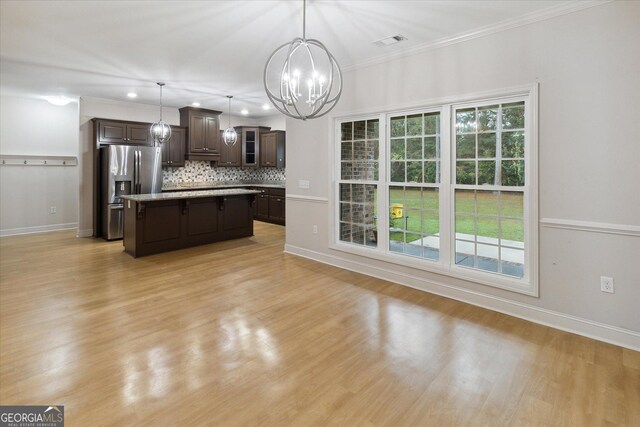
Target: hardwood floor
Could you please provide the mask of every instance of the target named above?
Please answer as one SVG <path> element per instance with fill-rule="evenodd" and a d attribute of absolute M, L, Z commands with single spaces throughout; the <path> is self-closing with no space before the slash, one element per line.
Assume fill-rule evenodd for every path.
<path fill-rule="evenodd" d="M 254 238 L 225 242 L 136 259 L 122 253 L 122 243 L 78 238 L 67 232 L 0 238 L 0 403 L 5 404 L 64 404 L 67 426 L 124 425 L 335 425 L 356 426 L 529 425 L 578 426 L 601 425 L 640 425 L 640 353 L 625 349 L 282 253 L 285 228 L 256 222 Z"/>

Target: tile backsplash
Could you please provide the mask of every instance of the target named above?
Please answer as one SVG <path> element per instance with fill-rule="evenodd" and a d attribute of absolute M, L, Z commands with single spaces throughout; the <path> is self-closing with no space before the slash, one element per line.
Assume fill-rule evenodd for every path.
<path fill-rule="evenodd" d="M 185 167 L 175 168 L 163 168 L 163 184 L 178 184 L 184 182 L 200 182 L 223 181 L 285 181 L 285 169 L 273 168 L 240 168 L 218 167 L 211 167 L 210 162 L 206 161 L 192 161 L 186 160 Z"/>

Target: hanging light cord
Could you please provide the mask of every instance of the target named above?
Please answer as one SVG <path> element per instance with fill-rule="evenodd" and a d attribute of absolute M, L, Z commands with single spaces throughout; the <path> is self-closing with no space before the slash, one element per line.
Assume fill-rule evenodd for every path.
<path fill-rule="evenodd" d="M 232 96 L 227 96 L 229 100 L 229 104 L 228 113 L 229 111 L 228 120 L 228 128 L 232 127 L 230 125 L 230 112 L 231 100 Z"/>
<path fill-rule="evenodd" d="M 303 0 L 303 34 L 302 38 L 305 42 L 306 40 L 306 0 Z"/>
<path fill-rule="evenodd" d="M 158 84 L 160 87 L 160 121 L 162 121 L 162 95 L 164 83 L 158 83 Z"/>

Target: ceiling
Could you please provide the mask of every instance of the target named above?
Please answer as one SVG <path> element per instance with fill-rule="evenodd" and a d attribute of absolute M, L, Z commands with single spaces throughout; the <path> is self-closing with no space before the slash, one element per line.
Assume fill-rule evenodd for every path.
<path fill-rule="evenodd" d="M 265 61 L 275 48 L 301 35 L 302 19 L 302 1 L 14 1 L 1 0 L 0 5 L 0 81 L 3 92 L 19 92 L 33 96 L 56 95 L 94 97 L 127 101 L 126 93 L 133 91 L 139 94 L 135 101 L 155 105 L 158 99 L 157 81 L 165 82 L 164 105 L 180 107 L 199 101 L 202 107 L 227 111 L 227 95 L 234 95 L 234 109 L 247 108 L 253 117 L 270 115 L 275 110 L 265 111 L 260 107 L 268 101 L 261 82 Z M 492 26 L 566 6 L 573 1 L 354 1 L 309 0 L 307 6 L 307 37 L 321 40 L 334 55 L 342 68 L 354 67 L 372 60 L 474 32 Z M 378 47 L 372 42 L 397 34 L 403 34 L 408 40 L 393 46 Z"/>

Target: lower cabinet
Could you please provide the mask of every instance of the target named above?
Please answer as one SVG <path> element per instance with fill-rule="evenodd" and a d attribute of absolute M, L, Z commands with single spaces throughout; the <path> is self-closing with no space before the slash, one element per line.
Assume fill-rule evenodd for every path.
<path fill-rule="evenodd" d="M 262 192 L 256 197 L 256 201 L 254 207 L 254 219 L 262 221 L 285 225 L 285 190 L 278 188 L 263 188 L 257 187 L 255 190 Z"/>
<path fill-rule="evenodd" d="M 253 235 L 253 213 L 250 207 L 254 201 L 254 194 L 239 195 L 136 202 L 129 200 L 125 201 L 124 238 L 123 242 L 126 253 L 136 257 L 225 240 L 245 237 Z"/>

